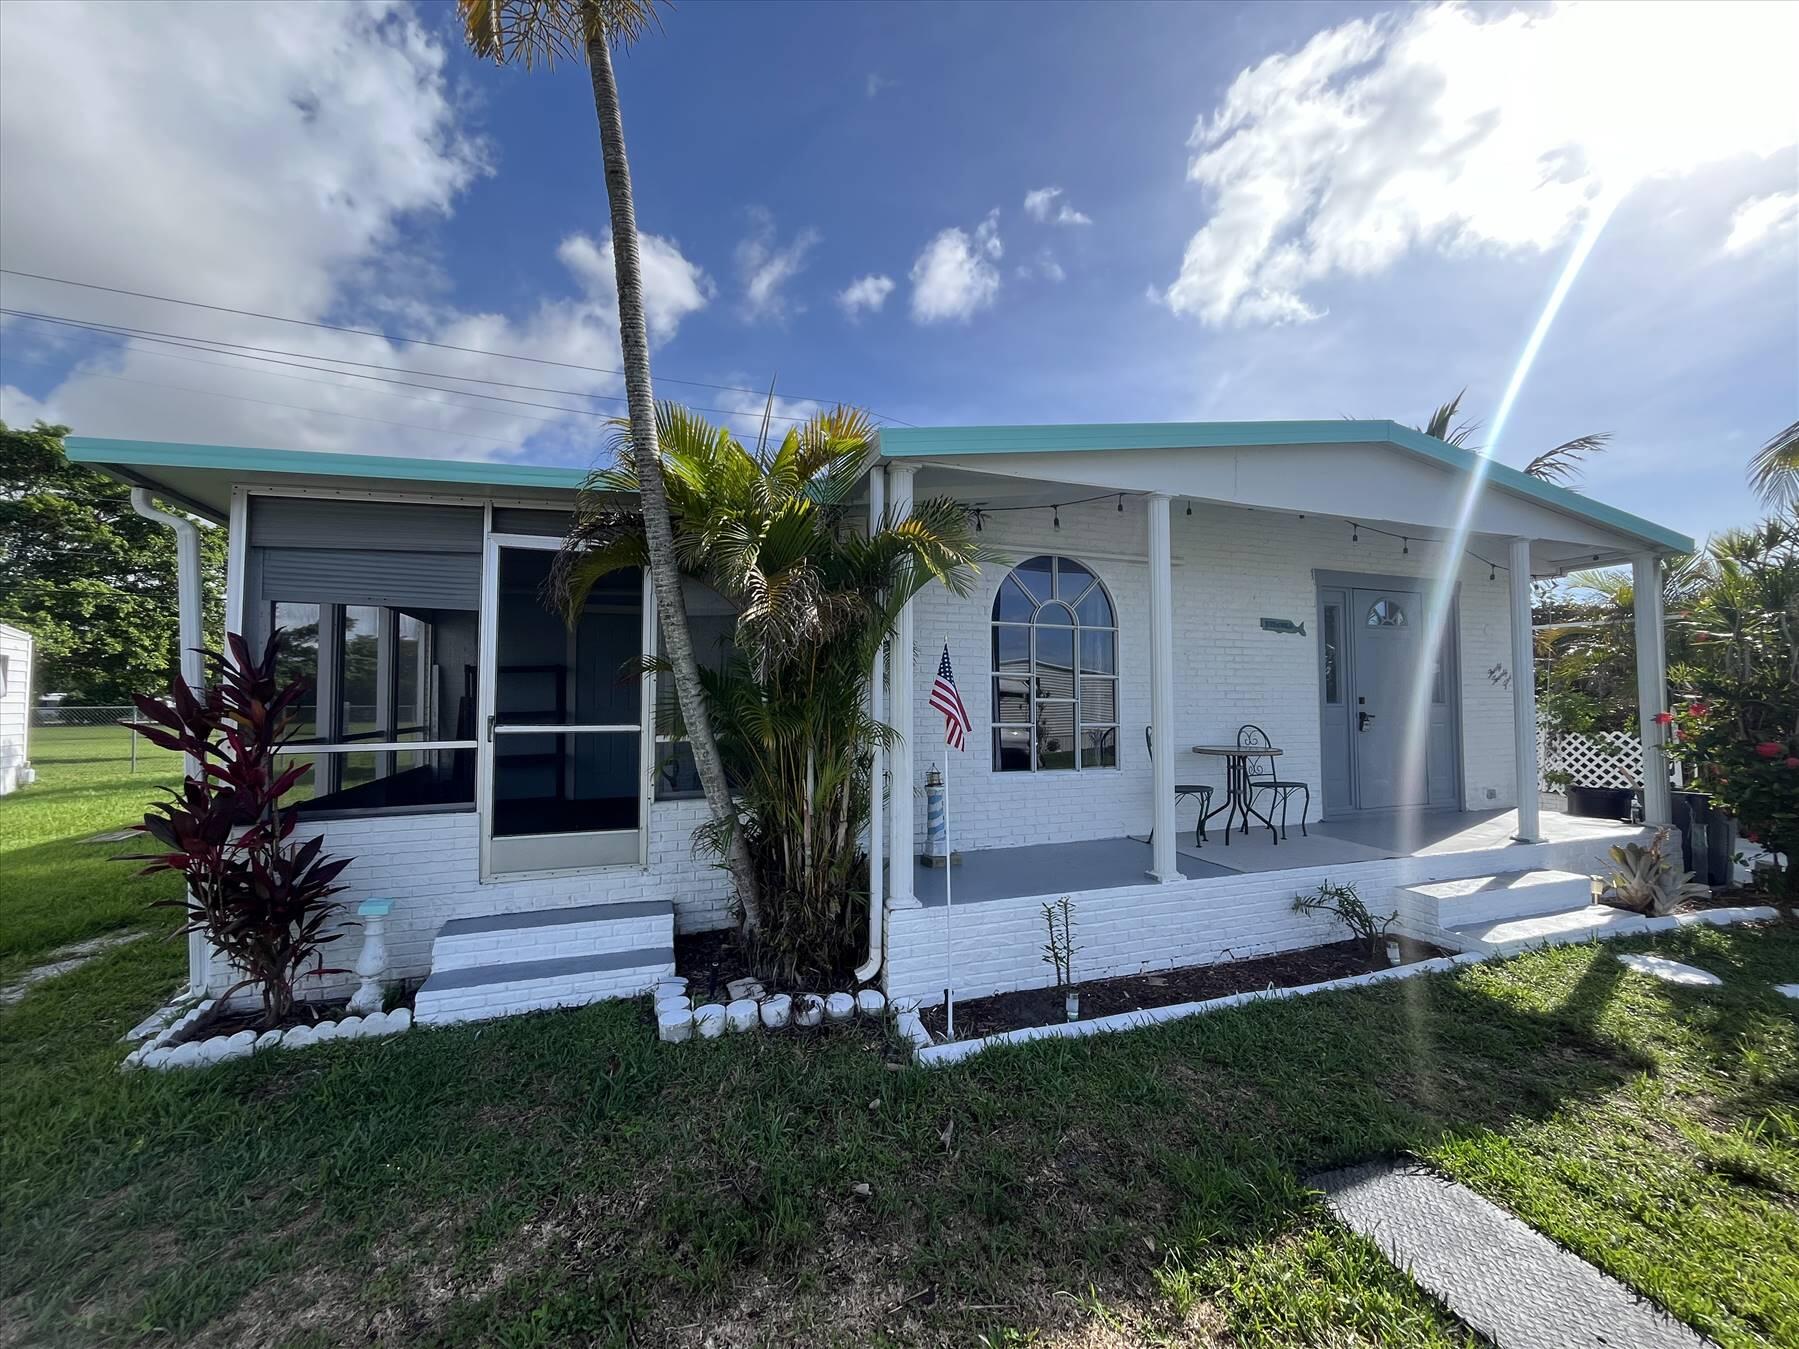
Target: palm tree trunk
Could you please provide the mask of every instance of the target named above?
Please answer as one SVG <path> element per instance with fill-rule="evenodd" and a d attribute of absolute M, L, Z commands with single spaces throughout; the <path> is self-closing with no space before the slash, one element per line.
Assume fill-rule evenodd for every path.
<path fill-rule="evenodd" d="M 652 580 L 662 632 L 696 768 L 711 815 L 718 821 L 733 820 L 736 812 L 708 716 L 690 634 L 661 467 L 650 371 L 637 231 L 618 91 L 608 43 L 599 37 L 589 39 L 587 47 L 610 212 L 626 399 Z M 742 909 L 744 934 L 755 934 L 761 919 L 754 868 L 742 833 L 733 826 L 727 864 Z"/>

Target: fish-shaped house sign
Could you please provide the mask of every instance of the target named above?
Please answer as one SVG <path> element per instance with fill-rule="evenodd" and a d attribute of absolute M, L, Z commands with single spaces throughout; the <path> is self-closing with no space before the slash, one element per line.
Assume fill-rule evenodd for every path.
<path fill-rule="evenodd" d="M 1261 617 L 1260 626 L 1262 630 L 1290 635 L 1306 635 L 1305 625 L 1303 621 L 1296 622 L 1286 619 L 1267 617 Z"/>

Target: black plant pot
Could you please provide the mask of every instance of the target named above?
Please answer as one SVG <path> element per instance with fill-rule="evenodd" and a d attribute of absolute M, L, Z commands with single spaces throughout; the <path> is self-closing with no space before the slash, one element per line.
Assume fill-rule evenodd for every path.
<path fill-rule="evenodd" d="M 1570 786 L 1567 790 L 1568 814 L 1578 817 L 1609 819 L 1629 819 L 1635 792 L 1628 788 L 1605 788 L 1582 786 Z"/>

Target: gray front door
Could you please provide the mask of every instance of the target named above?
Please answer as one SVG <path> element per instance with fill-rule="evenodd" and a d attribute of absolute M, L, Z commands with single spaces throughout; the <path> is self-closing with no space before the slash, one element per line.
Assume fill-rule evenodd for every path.
<path fill-rule="evenodd" d="M 1440 652 L 1426 652 L 1430 630 L 1423 591 L 1363 578 L 1340 578 L 1340 585 L 1325 585 L 1321 576 L 1320 600 L 1322 673 L 1323 788 L 1327 811 L 1456 806 L 1458 799 L 1454 679 Z M 1422 738 L 1407 734 L 1410 709 L 1421 677 L 1427 681 L 1428 710 Z M 1453 609 L 1443 645 L 1452 649 Z"/>
<path fill-rule="evenodd" d="M 1354 745 L 1358 805 L 1365 810 L 1424 804 L 1428 796 L 1422 765 L 1414 759 L 1407 772 L 1406 720 L 1422 637 L 1423 610 L 1418 592 L 1355 589 L 1351 594 L 1352 700 L 1349 709 Z"/>

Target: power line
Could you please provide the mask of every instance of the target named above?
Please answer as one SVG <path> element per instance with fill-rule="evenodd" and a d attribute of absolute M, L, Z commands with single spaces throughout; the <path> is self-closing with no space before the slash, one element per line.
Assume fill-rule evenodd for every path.
<path fill-rule="evenodd" d="M 0 308 L 2 314 L 117 336 L 129 336 L 168 345 L 207 344 L 189 348 L 257 360 L 250 353 L 297 357 L 307 360 L 329 362 L 331 366 L 306 366 L 300 367 L 357 377 L 353 371 L 330 368 L 337 366 L 351 366 L 470 383 L 535 392 L 624 403 L 624 396 L 525 384 L 482 377 L 392 366 L 382 363 L 358 361 L 347 358 L 254 345 L 215 338 L 132 327 L 128 325 L 76 319 L 33 311 Z M 760 411 L 695 408 L 700 411 L 719 415 L 761 417 Z M 806 419 L 783 414 L 773 414 L 776 418 L 798 422 Z M 465 391 L 442 389 L 448 394 Z"/>
<path fill-rule="evenodd" d="M 624 371 L 613 368 L 597 367 L 534 356 L 458 345 L 404 336 L 391 336 L 380 331 L 212 304 L 9 268 L 0 267 L 0 274 L 233 315 L 376 338 L 380 340 L 588 372 L 623 376 Z M 661 382 L 765 397 L 767 391 L 741 386 L 734 386 L 658 375 Z M 793 395 L 793 401 L 810 402 L 821 407 L 831 406 L 838 401 Z M 899 419 L 882 417 L 899 425 L 913 425 Z"/>
<path fill-rule="evenodd" d="M 252 353 L 272 349 L 249 347 L 242 351 L 230 349 L 244 345 L 216 339 L 157 334 L 157 330 L 140 330 L 121 325 L 95 323 L 29 311 L 0 307 L 0 314 L 113 336 L 323 373 L 527 407 L 536 407 L 572 415 L 612 419 L 611 412 L 546 403 L 471 390 L 444 389 L 440 386 L 295 361 Z M 433 377 L 510 387 L 533 388 L 473 377 L 443 374 L 435 371 L 403 371 Z M 698 407 L 693 410 L 723 416 L 761 417 L 761 412 Z M 545 390 L 553 393 L 623 402 L 623 396 L 563 390 Z M 345 361 L 341 364 L 364 365 L 374 369 L 400 369 L 372 363 Z M 798 423 L 807 419 L 778 413 L 772 417 Z M 311 358 L 324 361 L 337 361 L 333 356 Z"/>
<path fill-rule="evenodd" d="M 213 390 L 201 389 L 126 376 L 94 373 L 90 377 L 193 394 L 222 398 L 299 412 L 345 418 L 436 435 L 451 435 L 482 441 L 521 454 L 526 452 L 523 447 L 481 435 L 369 417 L 362 415 L 294 405 Z"/>

